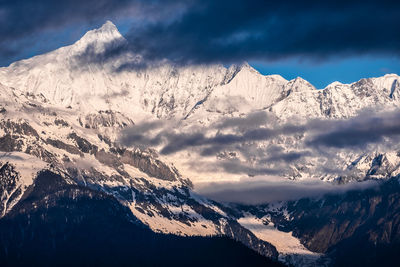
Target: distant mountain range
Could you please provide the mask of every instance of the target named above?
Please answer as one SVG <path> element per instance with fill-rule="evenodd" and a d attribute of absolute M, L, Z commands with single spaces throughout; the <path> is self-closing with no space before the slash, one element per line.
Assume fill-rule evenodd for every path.
<path fill-rule="evenodd" d="M 288 81 L 278 75 L 263 76 L 246 63 L 225 67 L 221 65 L 178 66 L 167 61 L 146 65 L 140 56 L 125 48 L 130 46 L 110 21 L 100 28 L 90 31 L 74 44 L 0 68 L 0 212 L 0 257 L 8 266 L 24 263 L 53 264 L 61 258 L 72 264 L 100 264 L 185 265 L 189 260 L 196 265 L 268 265 L 292 264 L 297 266 L 390 264 L 400 247 L 399 201 L 400 147 L 397 138 L 399 133 L 400 77 L 395 74 L 361 80 L 351 84 L 333 83 L 320 90 L 301 78 Z M 287 202 L 246 205 L 235 203 L 219 203 L 200 195 L 196 189 L 198 185 L 211 182 L 238 181 L 242 177 L 262 177 L 270 175 L 284 177 L 293 181 L 318 180 L 337 185 L 368 180 L 378 180 L 377 185 L 371 189 Z"/>

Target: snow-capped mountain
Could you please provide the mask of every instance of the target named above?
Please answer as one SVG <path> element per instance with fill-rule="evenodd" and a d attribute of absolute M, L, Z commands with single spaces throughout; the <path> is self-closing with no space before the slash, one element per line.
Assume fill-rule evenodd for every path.
<path fill-rule="evenodd" d="M 278 75 L 263 76 L 246 63 L 228 68 L 221 65 L 189 66 L 179 67 L 166 63 L 152 68 L 140 69 L 128 69 L 124 71 L 115 71 L 115 67 L 140 57 L 129 52 L 122 53 L 111 62 L 106 60 L 100 61 L 88 59 L 87 64 L 77 65 L 81 63 L 79 57 L 87 55 L 89 50 L 93 56 L 101 55 L 105 50 L 125 45 L 126 41 L 111 22 L 107 22 L 101 28 L 90 31 L 74 44 L 43 55 L 20 61 L 0 70 L 1 84 L 32 94 L 41 94 L 52 103 L 66 107 L 70 106 L 84 112 L 90 112 L 109 109 L 132 115 L 138 108 L 160 118 L 176 118 L 180 119 L 188 116 L 190 111 L 199 103 L 214 107 L 216 112 L 229 112 L 236 111 L 240 113 L 269 108 L 279 117 L 286 118 L 294 116 L 340 118 L 353 116 L 363 108 L 374 106 L 388 106 L 399 107 L 399 75 L 390 74 L 377 78 L 363 79 L 352 84 L 332 83 L 322 90 L 317 90 L 311 84 L 299 77 L 289 82 Z"/>
<path fill-rule="evenodd" d="M 393 74 L 361 80 L 351 84 L 333 83 L 320 91 L 300 77 L 289 81 L 278 75 L 262 75 L 246 63 L 227 67 L 220 65 L 177 66 L 166 61 L 151 66 L 136 68 L 130 63 L 141 63 L 141 57 L 126 49 L 127 42 L 110 21 L 100 28 L 90 31 L 74 44 L 0 68 L 0 160 L 1 216 L 6 218 L 16 205 L 29 198 L 39 172 L 45 170 L 62 178 L 66 185 L 93 190 L 110 196 L 128 209 L 134 217 L 155 232 L 191 236 L 227 236 L 241 242 L 265 256 L 282 261 L 297 264 L 304 263 L 303 254 L 307 256 L 306 264 L 327 263 L 321 259 L 323 251 L 311 252 L 300 237 L 276 228 L 278 221 L 262 223 L 268 214 L 244 212 L 202 197 L 195 191 L 197 183 L 222 180 L 235 181 L 246 175 L 254 176 L 272 173 L 292 179 L 319 179 L 344 183 L 373 178 L 389 178 L 400 174 L 400 147 L 383 148 L 378 147 L 362 151 L 350 151 L 336 150 L 327 154 L 312 154 L 306 145 L 311 134 L 301 129 L 315 121 L 341 123 L 345 119 L 355 118 L 367 110 L 396 112 L 400 105 L 400 76 Z M 139 143 L 126 144 L 123 140 L 124 135 L 139 137 Z M 161 153 L 172 141 L 181 146 L 170 153 Z M 291 238 L 291 248 L 281 244 L 281 237 Z M 105 56 L 109 51 L 118 51 L 109 58 Z M 278 239 L 264 238 L 268 234 L 275 235 Z M 278 133 L 271 134 L 271 129 L 283 129 Z M 207 140 L 197 144 L 196 138 Z M 143 137 L 148 141 L 143 148 Z M 186 143 L 187 136 L 194 139 Z M 249 134 L 248 129 L 256 131 Z"/>
<path fill-rule="evenodd" d="M 227 117 L 244 117 L 252 112 L 263 110 L 270 116 L 275 116 L 280 123 L 289 121 L 306 122 L 310 119 L 342 119 L 354 117 L 365 109 L 386 110 L 398 109 L 400 102 L 399 98 L 400 76 L 392 74 L 377 78 L 367 78 L 351 84 L 334 83 L 319 91 L 308 82 L 300 78 L 288 81 L 278 75 L 263 76 L 246 63 L 239 66 L 234 65 L 228 68 L 221 65 L 187 66 L 175 66 L 167 62 L 146 68 L 118 68 L 130 62 L 141 61 L 140 56 L 123 49 L 109 60 L 103 58 L 104 51 L 125 46 L 127 42 L 111 22 L 107 22 L 99 29 L 90 31 L 74 44 L 49 53 L 11 64 L 8 68 L 0 68 L 0 80 L 2 84 L 20 92 L 60 107 L 71 108 L 84 126 L 102 129 L 96 125 L 108 120 L 121 125 L 156 119 L 166 119 L 180 121 L 179 126 L 184 133 L 186 125 L 191 128 L 195 125 L 202 127 L 215 123 Z M 279 174 L 290 178 L 299 178 L 318 177 L 328 180 L 333 180 L 340 176 L 348 176 L 350 180 L 367 175 L 376 156 L 386 156 L 387 151 L 376 150 L 365 154 L 355 153 L 337 154 L 332 159 L 336 162 L 329 168 L 335 168 L 340 171 L 328 175 L 319 169 L 321 159 L 310 156 L 305 160 L 290 164 Z M 221 177 L 235 176 L 222 170 L 210 172 L 193 172 L 192 164 L 201 160 L 189 149 L 172 157 L 172 161 L 176 162 L 175 158 L 184 158 L 188 160 L 179 161 L 179 169 L 195 181 L 209 180 L 210 176 Z M 291 153 L 298 153 L 301 149 L 291 136 L 281 137 L 257 143 L 254 149 L 265 148 L 278 145 L 278 149 Z M 254 165 L 258 168 L 274 168 L 273 163 L 260 163 L 266 160 L 256 155 L 245 155 L 236 149 L 230 148 L 219 152 L 236 154 L 241 163 Z M 357 168 L 353 163 L 361 158 L 372 158 L 361 168 Z M 113 142 L 118 138 L 118 132 L 107 128 L 107 134 Z M 398 157 L 390 166 L 391 172 L 384 175 L 398 172 Z M 210 161 L 217 161 L 214 154 Z M 184 156 L 189 151 L 190 157 Z M 208 160 L 204 156 L 201 161 Z"/>

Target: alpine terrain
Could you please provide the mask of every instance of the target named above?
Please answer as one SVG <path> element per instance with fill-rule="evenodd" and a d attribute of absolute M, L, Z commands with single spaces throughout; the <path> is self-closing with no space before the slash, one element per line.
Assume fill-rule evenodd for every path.
<path fill-rule="evenodd" d="M 300 77 L 289 81 L 278 75 L 262 75 L 246 63 L 227 67 L 222 65 L 177 65 L 167 60 L 150 64 L 129 49 L 129 44 L 109 20 L 101 28 L 89 31 L 74 44 L 0 68 L 0 262 L 12 266 L 20 264 L 52 265 L 58 263 L 90 265 L 97 264 L 180 265 L 245 266 L 343 266 L 392 265 L 400 249 L 400 145 L 385 145 L 385 138 L 395 138 L 399 135 L 400 77 L 394 74 L 364 79 L 351 84 L 333 83 L 320 90 Z M 210 191 L 227 183 L 232 186 L 245 181 L 263 181 L 277 178 L 287 186 L 319 185 L 316 193 L 248 203 L 215 197 Z M 238 196 L 233 186 L 230 196 Z"/>

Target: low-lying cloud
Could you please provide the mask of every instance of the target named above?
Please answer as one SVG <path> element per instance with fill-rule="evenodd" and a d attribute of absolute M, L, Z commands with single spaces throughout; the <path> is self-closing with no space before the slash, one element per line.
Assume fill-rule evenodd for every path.
<path fill-rule="evenodd" d="M 256 112 L 240 118 L 227 118 L 209 126 L 196 129 L 191 128 L 187 131 L 179 128 L 178 122 L 169 121 L 167 128 L 162 127 L 167 123 L 161 121 L 147 122 L 136 125 L 123 131 L 120 140 L 122 144 L 127 146 L 144 144 L 163 145 L 160 151 L 163 154 L 170 154 L 193 147 L 207 147 L 202 152 L 209 155 L 211 151 L 223 150 L 232 145 L 258 141 L 267 141 L 282 136 L 291 136 L 295 135 L 304 136 L 304 148 L 311 149 L 324 147 L 340 149 L 344 148 L 359 149 L 365 149 L 367 145 L 385 143 L 385 141 L 397 140 L 400 136 L 400 111 L 377 113 L 372 113 L 366 111 L 357 116 L 349 119 L 333 120 L 315 119 L 303 124 L 287 122 L 280 124 L 266 112 Z M 276 155 L 277 159 L 284 159 L 285 155 L 276 153 L 279 148 L 275 147 L 270 150 L 271 154 Z M 308 153 L 292 153 L 287 155 L 288 159 L 295 158 Z M 228 133 L 222 133 L 227 129 L 232 130 Z"/>
<path fill-rule="evenodd" d="M 358 116 L 347 120 L 342 120 L 329 123 L 325 123 L 326 130 L 318 134 L 306 143 L 310 146 L 319 147 L 321 146 L 337 148 L 352 148 L 365 149 L 367 145 L 383 143 L 385 138 L 395 141 L 400 137 L 400 111 L 388 112 L 377 114 L 365 112 Z"/>
<path fill-rule="evenodd" d="M 123 146 L 153 147 L 157 148 L 161 154 L 168 155 L 183 151 L 189 151 L 204 157 L 215 157 L 219 159 L 213 163 L 208 163 L 208 169 L 224 170 L 229 173 L 239 173 L 254 175 L 288 173 L 290 164 L 297 164 L 304 165 L 309 157 L 330 159 L 322 166 L 323 172 L 327 173 L 331 170 L 338 174 L 343 170 L 336 165 L 334 159 L 338 152 L 358 152 L 369 153 L 377 150 L 386 151 L 395 149 L 398 145 L 400 140 L 400 111 L 379 113 L 366 111 L 355 117 L 348 119 L 335 120 L 315 119 L 304 123 L 292 122 L 279 123 L 271 114 L 261 111 L 239 118 L 224 118 L 208 127 L 192 126 L 182 127 L 178 121 L 159 121 L 140 123 L 130 128 L 125 129 L 121 134 L 120 141 Z M 291 145 L 287 145 L 284 140 L 288 140 Z M 200 165 L 197 161 L 195 165 Z"/>
<path fill-rule="evenodd" d="M 246 204 L 253 205 L 295 200 L 303 198 L 317 198 L 329 194 L 333 194 L 344 193 L 353 190 L 363 190 L 377 186 L 380 183 L 371 180 L 363 182 L 350 183 L 343 185 L 337 185 L 314 179 L 310 180 L 304 180 L 294 181 L 274 176 L 261 176 L 256 178 L 250 177 L 243 178 L 237 182 L 225 182 L 201 184 L 197 184 L 195 190 L 200 194 L 219 202 Z"/>
<path fill-rule="evenodd" d="M 247 142 L 268 140 L 282 134 L 291 134 L 304 131 L 304 126 L 301 126 L 289 124 L 280 126 L 265 112 L 256 112 L 240 118 L 225 118 L 218 122 L 207 127 L 183 129 L 179 127 L 179 122 L 170 120 L 166 128 L 161 127 L 165 122 L 158 121 L 139 124 L 122 132 L 120 140 L 122 144 L 126 146 L 146 144 L 163 145 L 160 151 L 163 154 L 170 154 L 193 147 L 193 148 L 200 147 L 201 152 L 205 148 L 214 148 L 218 147 L 224 149 L 229 146 Z M 233 133 L 221 133 L 226 130 L 233 130 Z M 154 134 L 157 129 L 158 131 Z"/>

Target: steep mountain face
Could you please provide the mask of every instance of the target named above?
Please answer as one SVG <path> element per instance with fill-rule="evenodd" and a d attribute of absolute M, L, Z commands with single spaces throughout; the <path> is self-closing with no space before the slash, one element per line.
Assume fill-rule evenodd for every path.
<path fill-rule="evenodd" d="M 85 139 L 74 134 L 68 135 L 76 142 L 76 146 L 66 144 L 61 141 L 36 140 L 38 146 L 28 145 L 27 153 L 32 153 L 41 158 L 43 165 L 35 165 L 31 172 L 41 166 L 46 167 L 44 161 L 48 163 L 49 168 L 63 176 L 70 183 L 77 184 L 112 195 L 131 210 L 133 214 L 156 232 L 171 233 L 183 235 L 225 235 L 241 241 L 254 249 L 267 256 L 274 257 L 277 253 L 272 246 L 255 238 L 250 232 L 239 225 L 213 203 L 193 193 L 189 181 L 181 177 L 177 170 L 154 158 L 149 154 L 138 150 L 132 151 L 121 149 L 111 152 L 100 150 Z M 4 208 L 3 214 L 10 210 L 12 206 L 23 198 L 23 194 L 29 188 L 19 180 L 21 176 L 12 165 L 18 157 L 30 160 L 29 156 L 24 153 L 8 152 L 5 156 L 8 161 L 2 167 L 3 174 L 1 181 L 4 188 L 2 203 Z M 53 150 L 50 152 L 43 147 L 48 147 Z M 19 147 L 13 147 L 16 151 Z"/>
<path fill-rule="evenodd" d="M 14 154 L 17 160 L 13 159 L 16 164 L 19 171 L 16 171 L 16 167 L 8 162 L 1 164 L 0 175 L 1 179 L 0 183 L 0 189 L 2 193 L 1 200 L 2 205 L 1 208 L 1 213 L 3 217 L 17 202 L 21 198 L 23 193 L 29 185 L 31 185 L 36 172 L 40 170 L 46 166 L 39 160 L 33 157 L 29 157 L 21 153 L 21 157 L 16 154 Z M 1 158 L 3 160 L 7 160 L 7 155 L 2 155 Z"/>
<path fill-rule="evenodd" d="M 399 191 L 400 187 L 399 178 L 397 177 L 384 182 L 371 189 L 360 191 L 355 190 L 341 195 L 332 194 L 318 199 L 301 199 L 297 201 L 284 202 L 277 205 L 261 205 L 257 207 L 237 207 L 245 217 L 254 216 L 260 221 L 261 229 L 267 228 L 269 224 L 276 225 L 278 230 L 284 233 L 291 233 L 300 240 L 303 245 L 313 251 L 330 255 L 332 266 L 391 266 L 397 259 L 400 246 L 400 196 Z M 270 235 L 263 240 L 271 240 Z"/>
<path fill-rule="evenodd" d="M 178 243 L 184 254 L 202 261 L 184 248 L 193 245 L 201 250 L 210 245 L 219 250 L 224 244 L 249 256 L 258 264 L 258 258 L 225 237 L 236 240 L 266 257 L 297 265 L 327 265 L 331 262 L 323 254 L 341 258 L 349 237 L 341 234 L 336 238 L 326 238 L 329 233 L 336 231 L 325 221 L 311 229 L 306 228 L 305 223 L 318 213 L 319 202 L 310 202 L 309 206 L 298 203 L 287 203 L 284 209 L 272 213 L 269 207 L 230 207 L 202 197 L 195 190 L 198 182 L 239 179 L 244 175 L 257 176 L 271 173 L 293 179 L 315 178 L 338 183 L 393 177 L 400 173 L 400 147 L 363 151 L 338 151 L 328 154 L 314 154 L 304 150 L 308 132 L 289 132 L 309 122 L 310 118 L 328 122 L 356 117 L 366 108 L 390 111 L 399 108 L 400 77 L 393 74 L 378 78 L 364 79 L 352 84 L 334 83 L 319 91 L 305 80 L 298 78 L 288 81 L 278 75 L 263 76 L 246 63 L 228 68 L 221 65 L 201 66 L 176 66 L 167 62 L 147 68 L 137 67 L 134 63 L 141 63 L 141 56 L 122 50 L 128 44 L 112 23 L 108 22 L 100 28 L 89 32 L 74 44 L 43 55 L 20 61 L 0 70 L 0 170 L 1 220 L 2 256 L 11 262 L 16 259 L 23 261 L 15 244 L 19 244 L 33 255 L 36 241 L 63 257 L 68 257 L 61 251 L 74 251 L 68 244 L 82 242 L 89 247 L 92 239 L 105 229 L 104 242 L 116 235 L 117 249 L 109 255 L 119 255 L 123 264 L 130 249 L 129 237 L 141 243 L 144 239 L 153 240 L 139 251 L 145 255 L 138 262 L 148 260 L 146 251 L 154 246 L 170 261 L 171 243 Z M 372 226 L 364 227 L 365 213 L 360 212 L 352 217 L 358 224 L 351 233 L 357 236 L 371 233 Z M 325 207 L 327 218 L 338 214 L 338 206 L 346 208 L 350 200 L 338 198 Z M 153 234 L 148 228 L 158 233 L 186 236 L 222 236 L 226 238 L 189 239 Z M 130 138 L 141 140 L 150 138 L 149 142 L 127 145 L 121 141 L 121 133 L 128 133 Z M 183 146 L 172 153 L 159 153 L 165 145 Z M 109 51 L 123 51 L 110 58 L 104 57 Z M 270 129 L 282 129 L 282 134 L 272 135 Z M 102 224 L 92 231 L 89 227 L 99 220 Z M 292 221 L 283 218 L 289 213 L 297 215 Z M 83 205 L 86 211 L 97 210 L 84 215 L 78 208 Z M 113 224 L 121 225 L 121 231 L 108 227 Z M 82 240 L 76 232 L 89 232 Z M 270 216 L 266 229 L 263 216 Z M 173 139 L 167 145 L 158 140 Z M 290 246 L 283 244 L 280 240 L 289 240 Z M 398 228 L 390 228 L 391 233 L 398 233 Z M 370 224 L 382 229 L 377 221 Z M 32 233 L 30 239 L 22 233 Z M 91 264 L 93 259 L 83 258 Z M 159 241 L 166 246 L 158 247 Z M 337 247 L 337 254 L 331 253 Z M 108 214 L 99 218 L 100 213 Z"/>
<path fill-rule="evenodd" d="M 107 61 L 91 62 L 92 56 L 96 57 L 108 49 L 125 45 L 126 41 L 110 21 L 99 29 L 90 31 L 74 44 L 49 53 L 18 62 L 0 70 L 0 79 L 4 84 L 34 95 L 42 95 L 50 102 L 65 107 L 69 106 L 84 113 L 89 113 L 101 110 L 112 110 L 122 112 L 131 117 L 140 115 L 144 112 L 153 114 L 158 117 L 185 116 L 198 101 L 207 97 L 213 87 L 227 82 L 237 70 L 233 68 L 227 69 L 222 66 L 177 68 L 167 64 L 150 69 L 118 72 L 114 70 L 127 62 L 135 60 L 136 56 L 124 53 L 111 63 Z M 85 56 L 89 57 L 87 62 L 80 62 Z"/>
<path fill-rule="evenodd" d="M 398 90 L 399 76 L 394 74 L 389 74 L 382 77 L 363 79 L 352 84 L 343 84 L 336 82 L 329 85 L 323 90 L 311 90 L 301 93 L 293 94 L 273 107 L 273 112 L 285 120 L 294 114 L 300 117 L 311 118 L 323 117 L 324 118 L 348 118 L 357 115 L 358 112 L 366 108 L 381 109 L 390 109 L 399 107 L 399 102 L 398 97 L 400 92 Z"/>
<path fill-rule="evenodd" d="M 258 239 L 248 230 L 239 225 L 232 217 L 221 210 L 217 204 L 193 193 L 190 180 L 183 177 L 173 165 L 162 162 L 154 151 L 133 150 L 120 147 L 99 133 L 96 128 L 84 128 L 76 118 L 69 120 L 68 116 L 60 117 L 53 108 L 31 103 L 27 120 L 12 118 L 13 113 L 20 115 L 11 105 L 7 105 L 7 114 L 11 116 L 1 124 L 4 135 L 0 139 L 1 155 L 1 173 L 0 180 L 2 188 L 2 215 L 7 215 L 17 203 L 23 201 L 30 185 L 37 182 L 36 173 L 43 169 L 48 169 L 62 177 L 69 184 L 74 184 L 112 196 L 128 209 L 137 218 L 155 232 L 176 234 L 186 236 L 198 235 L 203 236 L 223 235 L 239 241 L 263 255 L 274 259 L 278 256 L 276 250 L 272 245 Z M 67 108 L 64 110 L 57 108 L 59 114 L 72 112 Z M 100 127 L 116 127 L 111 123 L 107 123 Z M 13 106 L 22 109 L 28 108 L 24 104 Z"/>
<path fill-rule="evenodd" d="M 288 81 L 278 75 L 263 76 L 246 63 L 240 66 L 233 66 L 226 68 L 221 65 L 177 67 L 167 63 L 150 68 L 136 69 L 123 69 L 118 71 L 118 67 L 141 57 L 128 52 L 119 55 L 111 61 L 89 58 L 85 61 L 79 61 L 86 57 L 102 55 L 105 51 L 124 46 L 127 42 L 111 22 L 107 22 L 101 28 L 90 31 L 74 44 L 49 53 L 14 63 L 6 68 L 0 68 L 0 80 L 2 84 L 15 88 L 21 92 L 41 97 L 54 104 L 89 113 L 102 110 L 114 110 L 130 116 L 134 115 L 139 116 L 138 111 L 149 113 L 159 118 L 184 118 L 200 106 L 214 107 L 214 110 L 205 109 L 209 112 L 240 113 L 269 108 L 280 118 L 285 119 L 295 116 L 307 118 L 319 117 L 330 118 L 341 118 L 353 116 L 365 107 L 399 107 L 399 75 L 390 74 L 377 78 L 364 79 L 352 84 L 332 83 L 322 90 L 317 90 L 308 82 L 300 78 Z M 232 107 L 224 107 L 231 100 Z"/>
<path fill-rule="evenodd" d="M 80 125 L 97 131 L 112 141 L 117 141 L 121 129 L 125 126 L 158 119 L 170 121 L 176 132 L 185 134 L 196 129 L 208 129 L 227 118 L 245 118 L 253 112 L 265 111 L 267 118 L 273 118 L 279 126 L 287 123 L 296 125 L 305 124 L 311 119 L 325 120 L 329 121 L 353 118 L 366 110 L 387 112 L 398 110 L 400 103 L 399 95 L 400 77 L 394 73 L 377 78 L 367 78 L 351 84 L 334 83 L 319 91 L 305 80 L 298 78 L 288 81 L 278 75 L 263 76 L 247 64 L 227 68 L 221 65 L 193 66 L 175 66 L 167 62 L 146 68 L 132 66 L 132 62 L 141 64 L 141 57 L 122 49 L 128 44 L 112 23 L 108 22 L 98 29 L 90 31 L 74 44 L 49 53 L 14 63 L 6 68 L 0 68 L 0 83 L 14 89 L 4 89 L 9 96 L 13 94 L 27 103 L 31 100 L 71 109 L 69 116 L 78 117 Z M 266 174 L 259 170 L 269 170 L 275 174 L 279 163 L 269 157 L 271 150 L 282 151 L 279 156 L 293 159 L 293 154 L 298 156 L 283 168 L 279 166 L 278 175 L 293 179 L 315 178 L 330 181 L 340 179 L 345 182 L 362 179 L 368 175 L 377 157 L 390 158 L 388 164 L 390 171 L 386 172 L 383 168 L 377 172 L 383 178 L 399 173 L 400 159 L 397 155 L 398 147 L 391 149 L 378 149 L 360 152 L 339 151 L 327 157 L 311 154 L 303 144 L 309 135 L 300 132 L 290 135 L 280 135 L 260 140 L 245 140 L 228 147 L 215 148 L 218 153 L 204 153 L 198 158 L 198 152 L 190 147 L 169 157 L 185 175 L 190 176 L 194 182 L 221 179 L 235 180 L 244 175 Z M 247 167 L 234 173 L 219 167 L 231 164 L 232 159 Z M 217 166 L 210 172 L 193 168 L 199 162 L 217 162 Z M 229 134 L 242 134 L 235 129 L 226 131 L 211 129 L 204 135 Z M 271 127 L 269 120 L 258 127 L 265 128 Z M 237 155 L 227 160 L 220 156 L 227 154 Z M 105 57 L 108 51 L 112 55 L 111 60 Z M 162 149 L 155 141 L 155 148 Z M 112 54 L 115 50 L 124 52 Z M 353 164 L 362 160 L 363 164 Z M 256 171 L 245 171 L 252 168 Z M 9 101 L 5 95 L 4 100 Z"/>
<path fill-rule="evenodd" d="M 205 264 L 237 266 L 248 264 L 255 266 L 282 266 L 277 263 L 269 260 L 237 242 L 223 237 L 189 237 L 185 238 L 172 235 L 163 235 L 152 232 L 132 215 L 127 207 L 123 206 L 118 200 L 108 194 L 77 185 L 66 183 L 64 178 L 49 171 L 42 171 L 35 180 L 34 184 L 10 213 L 0 221 L 0 237 L 1 243 L 0 258 L 3 266 L 28 265 L 77 265 L 127 265 L 154 266 L 167 265 L 186 266 L 188 262 L 192 262 L 194 266 L 201 266 Z"/>

